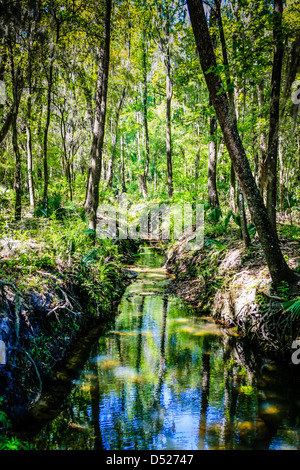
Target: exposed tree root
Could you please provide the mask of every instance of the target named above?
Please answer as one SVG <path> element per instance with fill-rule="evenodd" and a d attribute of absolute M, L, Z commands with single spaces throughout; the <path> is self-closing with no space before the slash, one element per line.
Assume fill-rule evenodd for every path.
<path fill-rule="evenodd" d="M 165 266 L 176 275 L 171 290 L 178 294 L 186 301 L 190 302 L 201 311 L 210 312 L 215 320 L 231 328 L 235 327 L 241 336 L 254 343 L 263 352 L 286 361 L 290 360 L 293 340 L 300 337 L 300 320 L 293 318 L 290 312 L 285 312 L 282 303 L 286 300 L 284 296 L 279 296 L 276 291 L 272 292 L 272 283 L 259 247 L 253 248 L 249 256 L 242 245 L 236 243 L 226 250 L 217 250 L 215 246 L 205 247 L 200 251 L 193 254 L 184 251 L 182 242 L 171 251 Z M 293 268 L 297 267 L 298 246 L 291 245 L 290 262 Z M 292 295 L 290 291 L 285 295 Z M 298 286 L 296 292 L 300 292 Z"/>

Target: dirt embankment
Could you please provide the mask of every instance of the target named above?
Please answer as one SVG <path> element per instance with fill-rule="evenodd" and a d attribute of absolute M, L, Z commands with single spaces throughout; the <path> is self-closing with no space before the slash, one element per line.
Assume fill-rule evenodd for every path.
<path fill-rule="evenodd" d="M 290 362 L 293 350 L 292 345 L 294 340 L 300 337 L 300 320 L 282 307 L 285 300 L 298 297 L 300 292 L 290 295 L 285 284 L 274 292 L 259 242 L 254 242 L 251 248 L 246 250 L 242 242 L 235 240 L 225 240 L 218 242 L 211 240 L 205 242 L 202 249 L 194 253 L 184 250 L 184 240 L 180 240 L 169 252 L 166 263 L 166 268 L 175 275 L 175 280 L 170 286 L 170 290 L 192 304 L 199 312 L 208 310 L 215 320 L 231 328 L 235 328 L 239 335 L 245 338 L 262 351 L 271 357 Z M 298 242 L 290 240 L 281 240 L 282 251 L 287 258 L 290 266 L 294 269 L 298 269 L 300 259 Z"/>
<path fill-rule="evenodd" d="M 118 271 L 111 270 L 108 277 L 102 285 L 89 268 L 81 272 L 76 268 L 65 266 L 63 270 L 42 267 L 34 271 L 36 288 L 20 286 L 17 266 L 13 272 L 6 270 L 5 275 L 0 282 L 0 402 L 0 410 L 5 412 L 13 423 L 17 423 L 38 400 L 45 386 L 51 382 L 53 374 L 57 367 L 61 368 L 72 355 L 76 342 L 95 326 L 111 321 L 126 287 L 131 282 L 132 274 L 125 268 Z M 123 260 L 127 260 L 125 252 Z"/>

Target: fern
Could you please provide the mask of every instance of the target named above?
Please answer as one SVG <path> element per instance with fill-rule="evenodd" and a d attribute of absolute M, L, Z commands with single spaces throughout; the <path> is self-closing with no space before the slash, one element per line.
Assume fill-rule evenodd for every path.
<path fill-rule="evenodd" d="M 297 298 L 299 299 L 287 301 L 282 303 L 283 308 L 287 311 L 291 312 L 293 318 L 295 319 L 299 317 L 300 317 L 300 298 Z"/>
<path fill-rule="evenodd" d="M 98 261 L 99 257 L 99 253 L 97 249 L 93 249 L 84 254 L 81 260 L 81 262 L 84 267 L 88 267 L 89 265 Z"/>

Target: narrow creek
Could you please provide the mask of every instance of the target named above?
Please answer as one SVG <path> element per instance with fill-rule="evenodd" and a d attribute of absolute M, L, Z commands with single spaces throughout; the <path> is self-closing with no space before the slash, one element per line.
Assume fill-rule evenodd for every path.
<path fill-rule="evenodd" d="M 87 450 L 91 449 L 122 450 L 137 450 L 268 449 L 299 449 L 300 427 L 300 403 L 299 378 L 269 360 L 262 358 L 258 361 L 253 352 L 246 350 L 238 337 L 216 325 L 212 318 L 201 316 L 179 299 L 167 294 L 165 288 L 170 280 L 168 275 L 162 267 L 164 257 L 145 247 L 136 264 L 130 268 L 136 270 L 138 276 L 127 289 L 118 308 L 118 312 L 112 325 L 93 341 L 89 357 L 70 383 L 68 392 L 54 418 L 48 421 L 30 440 L 40 450 Z M 47 421 L 47 411 L 43 411 L 43 419 Z"/>

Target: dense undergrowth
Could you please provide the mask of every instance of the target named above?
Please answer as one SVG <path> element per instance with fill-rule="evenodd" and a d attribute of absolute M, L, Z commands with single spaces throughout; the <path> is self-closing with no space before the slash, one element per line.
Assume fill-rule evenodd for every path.
<path fill-rule="evenodd" d="M 17 224 L 9 219 L 2 220 L 0 226 L 1 237 L 0 258 L 0 322 L 1 340 L 5 343 L 6 363 L 0 365 L 1 386 L 0 384 L 1 405 L 0 428 L 5 431 L 10 420 L 17 421 L 39 398 L 44 384 L 51 379 L 54 368 L 63 362 L 70 352 L 74 341 L 95 323 L 102 322 L 114 315 L 119 301 L 129 280 L 124 264 L 126 260 L 137 252 L 138 243 L 130 240 L 114 241 L 94 238 L 89 229 L 83 213 L 77 210 L 65 211 L 54 211 L 50 217 L 27 217 Z M 15 449 L 19 442 L 4 436 L 0 442 L 0 447 Z"/>

